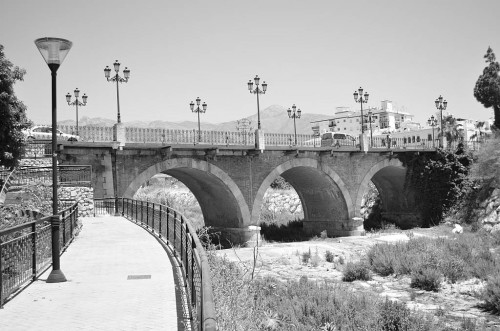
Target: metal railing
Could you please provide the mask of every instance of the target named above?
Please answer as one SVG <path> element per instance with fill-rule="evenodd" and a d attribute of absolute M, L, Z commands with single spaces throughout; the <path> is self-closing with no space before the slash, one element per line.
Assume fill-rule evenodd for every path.
<path fill-rule="evenodd" d="M 58 165 L 58 184 L 61 186 L 91 186 L 92 167 L 89 165 Z M 13 185 L 25 185 L 33 182 L 34 181 L 39 181 L 52 182 L 52 167 L 48 166 L 46 167 L 20 167 L 16 169 L 15 178 L 12 182 Z"/>
<path fill-rule="evenodd" d="M 14 174 L 15 170 L 0 170 L 0 206 L 4 204 L 7 192 L 9 188 L 14 177 Z"/>
<path fill-rule="evenodd" d="M 112 215 L 119 214 L 140 224 L 172 248 L 174 255 L 180 263 L 187 291 L 187 298 L 190 305 L 190 313 L 195 315 L 195 320 L 199 330 L 211 331 L 216 329 L 215 310 L 208 261 L 206 254 L 194 228 L 179 212 L 169 207 L 159 204 L 125 198 L 94 199 L 94 215 Z"/>
<path fill-rule="evenodd" d="M 52 145 L 51 140 L 31 140 L 24 143 L 22 154 L 23 158 L 33 158 L 52 157 Z"/>
<path fill-rule="evenodd" d="M 8 297 L 29 281 L 33 281 L 50 266 L 52 249 L 51 240 L 51 226 L 50 222 L 52 215 L 41 219 L 5 229 L 0 231 L 0 309 Z M 66 249 L 73 239 L 77 228 L 78 204 L 74 204 L 60 212 L 61 217 L 60 228 L 60 255 Z"/>

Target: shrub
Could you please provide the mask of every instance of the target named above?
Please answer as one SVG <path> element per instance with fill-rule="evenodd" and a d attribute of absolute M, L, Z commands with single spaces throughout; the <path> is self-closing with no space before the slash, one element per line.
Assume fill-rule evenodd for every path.
<path fill-rule="evenodd" d="M 347 263 L 343 271 L 343 276 L 342 280 L 347 282 L 351 282 L 357 280 L 363 280 L 367 281 L 371 279 L 370 271 L 368 267 L 364 262 L 352 263 L 348 262 L 350 263 Z"/>
<path fill-rule="evenodd" d="M 285 225 L 283 224 L 279 225 L 273 222 L 268 223 L 264 222 L 260 224 L 261 230 L 260 232 L 264 239 L 270 241 L 287 242 L 302 241 L 310 239 L 310 236 L 306 235 L 303 231 L 303 220 L 294 220 L 289 222 Z"/>
<path fill-rule="evenodd" d="M 393 251 L 395 247 L 393 245 L 381 244 L 377 244 L 370 249 L 367 254 L 369 263 L 372 270 L 377 273 L 383 276 L 386 276 L 394 273 L 394 269 L 393 264 L 395 257 Z"/>
<path fill-rule="evenodd" d="M 412 273 L 410 286 L 413 288 L 419 288 L 428 291 L 432 291 L 436 292 L 439 290 L 441 283 L 441 274 L 434 268 L 430 266 L 422 266 L 421 269 Z"/>
<path fill-rule="evenodd" d="M 483 307 L 487 310 L 492 312 L 496 314 L 500 314 L 500 268 L 497 268 L 496 272 L 493 273 L 488 279 L 486 286 L 484 290 L 483 297 L 484 302 Z"/>
<path fill-rule="evenodd" d="M 325 253 L 325 260 L 328 262 L 332 263 L 334 260 L 334 255 L 331 251 L 327 250 Z"/>
<path fill-rule="evenodd" d="M 326 239 L 328 238 L 327 231 L 328 230 L 323 230 L 320 234 L 320 238 L 322 239 Z"/>
<path fill-rule="evenodd" d="M 308 263 L 310 258 L 311 258 L 311 253 L 310 248 L 307 252 L 303 252 L 301 255 L 301 261 L 303 264 L 307 264 Z"/>
<path fill-rule="evenodd" d="M 462 259 L 460 259 L 454 256 L 450 256 L 450 257 L 442 261 L 440 266 L 444 276 L 452 283 L 457 283 L 455 282 L 465 277 L 465 265 Z"/>
<path fill-rule="evenodd" d="M 321 259 L 317 253 L 316 253 L 311 257 L 310 262 L 311 260 L 311 265 L 314 267 L 318 267 L 321 261 Z"/>

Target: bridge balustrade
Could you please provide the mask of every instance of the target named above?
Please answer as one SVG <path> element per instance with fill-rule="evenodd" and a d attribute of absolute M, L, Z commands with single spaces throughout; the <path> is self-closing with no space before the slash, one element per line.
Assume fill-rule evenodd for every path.
<path fill-rule="evenodd" d="M 29 281 L 33 281 L 49 267 L 50 267 L 52 250 L 51 239 L 51 216 L 38 220 L 0 230 L 0 309 L 11 294 L 12 294 Z M 62 218 L 60 224 L 61 229 L 60 234 L 60 255 L 67 248 L 74 238 L 78 226 L 77 222 L 78 212 L 78 203 L 74 203 L 59 213 Z"/>
<path fill-rule="evenodd" d="M 144 227 L 168 245 L 173 251 L 174 255 L 180 263 L 187 291 L 187 298 L 190 305 L 190 311 L 198 326 L 198 330 L 216 330 L 214 302 L 210 278 L 210 271 L 206 254 L 195 230 L 182 214 L 172 208 L 159 204 L 125 198 L 94 199 L 94 215 L 115 215 L 120 214 Z"/>

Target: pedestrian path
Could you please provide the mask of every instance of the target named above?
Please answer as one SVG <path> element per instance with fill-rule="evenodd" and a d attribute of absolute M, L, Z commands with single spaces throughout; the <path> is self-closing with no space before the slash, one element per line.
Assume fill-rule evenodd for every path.
<path fill-rule="evenodd" d="M 190 330 L 182 324 L 184 319 L 182 287 L 178 287 L 176 263 L 158 241 L 144 229 L 122 217 L 82 218 L 83 227 L 80 233 L 61 257 L 61 268 L 68 281 L 63 283 L 49 284 L 45 282 L 51 269 L 47 271 L 10 301 L 0 311 L 0 330 Z"/>

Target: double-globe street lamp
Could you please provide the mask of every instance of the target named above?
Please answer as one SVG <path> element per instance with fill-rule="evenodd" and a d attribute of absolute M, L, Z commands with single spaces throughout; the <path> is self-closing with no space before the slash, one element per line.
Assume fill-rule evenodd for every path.
<path fill-rule="evenodd" d="M 259 86 L 260 79 L 257 74 L 256 76 L 253 83 L 250 79 L 248 82 L 248 88 L 250 92 L 251 93 L 256 94 L 257 98 L 258 121 L 257 125 L 257 129 L 261 130 L 260 111 L 259 98 L 259 94 L 265 94 L 267 89 L 267 83 L 264 81 L 261 85 L 261 89 Z M 255 90 L 253 87 L 254 81 L 255 83 Z"/>
<path fill-rule="evenodd" d="M 52 80 L 52 91 L 51 95 L 52 99 L 52 201 L 51 236 L 52 260 L 52 270 L 45 282 L 50 283 L 65 282 L 66 278 L 60 268 L 59 243 L 60 221 L 60 217 L 58 209 L 57 152 L 57 101 L 56 94 L 57 90 L 56 85 L 57 71 L 72 46 L 72 42 L 61 38 L 43 37 L 35 40 L 34 42 L 48 66 L 51 72 Z"/>
<path fill-rule="evenodd" d="M 120 64 L 117 59 L 113 65 L 116 73 L 116 74 L 111 77 L 111 73 L 110 75 L 111 70 L 107 65 L 105 69 L 104 70 L 105 76 L 108 82 L 116 82 L 117 96 L 117 123 L 121 123 L 120 107 L 119 98 L 119 83 L 124 83 L 128 82 L 130 75 L 130 71 L 126 66 L 123 72 L 123 77 L 122 77 L 118 74 L 120 66 Z"/>
<path fill-rule="evenodd" d="M 435 101 L 435 105 L 436 107 L 440 112 L 440 147 L 443 147 L 443 140 L 444 136 L 443 133 L 443 110 L 446 110 L 447 106 L 447 101 L 442 99 L 444 98 L 440 95 Z"/>
<path fill-rule="evenodd" d="M 77 87 L 74 91 L 75 101 L 71 102 L 71 97 L 72 97 L 69 92 L 67 93 L 66 98 L 68 105 L 77 107 L 76 108 L 76 133 L 77 137 L 79 135 L 78 112 L 78 107 L 81 106 L 86 106 L 88 97 L 85 93 L 82 97 L 82 103 L 78 100 L 80 92 L 78 88 Z"/>
<path fill-rule="evenodd" d="M 428 119 L 428 123 L 432 128 L 432 147 L 435 148 L 434 128 L 436 125 L 437 127 L 437 120 L 433 115 Z"/>
<path fill-rule="evenodd" d="M 294 132 L 295 142 L 295 146 L 297 146 L 297 140 L 296 123 L 296 119 L 299 119 L 301 116 L 301 111 L 299 108 L 297 111 L 297 108 L 295 104 L 293 104 L 293 106 L 287 110 L 288 116 L 289 118 L 293 118 L 294 124 Z"/>
<path fill-rule="evenodd" d="M 363 112 L 363 103 L 367 103 L 368 101 L 369 95 L 366 91 L 363 95 L 363 89 L 361 86 L 358 90 L 353 93 L 354 98 L 355 102 L 360 103 L 361 107 L 361 134 L 365 133 L 364 132 L 363 117 L 364 119 Z"/>
<path fill-rule="evenodd" d="M 205 113 L 207 108 L 207 104 L 204 102 L 203 101 L 202 108 L 200 108 L 201 99 L 198 97 L 197 96 L 196 103 L 197 107 L 195 109 L 195 105 L 193 101 L 191 101 L 190 106 L 191 111 L 197 113 L 198 121 L 198 141 L 201 142 L 201 136 L 200 117 L 200 113 Z"/>

